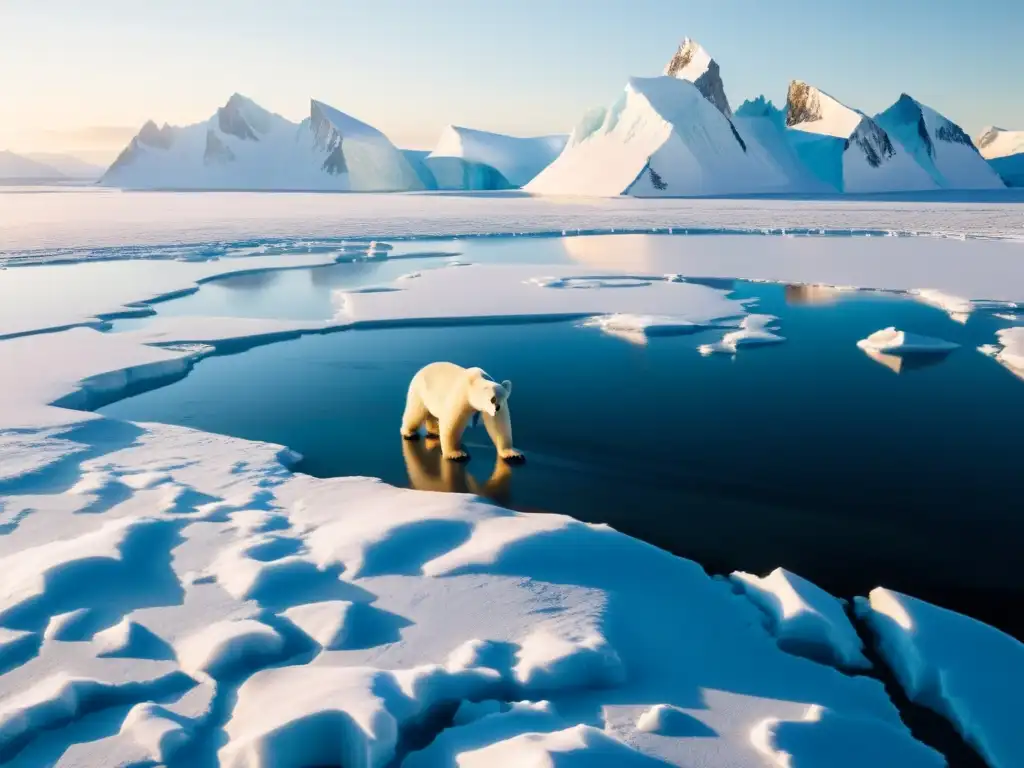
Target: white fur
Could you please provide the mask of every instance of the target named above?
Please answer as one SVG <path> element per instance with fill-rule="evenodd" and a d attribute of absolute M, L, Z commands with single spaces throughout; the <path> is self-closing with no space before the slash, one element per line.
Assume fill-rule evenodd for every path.
<path fill-rule="evenodd" d="M 481 368 L 466 368 L 447 362 L 436 362 L 423 367 L 413 378 L 410 384 L 401 429 L 402 438 L 411 439 L 417 438 L 419 428 L 425 424 L 428 432 L 439 436 L 444 459 L 459 460 L 469 457 L 461 445 L 461 437 L 468 423 L 475 414 L 479 413 L 500 457 L 504 459 L 521 459 L 523 455 L 513 447 L 510 415 L 508 400 L 511 393 L 511 381 L 493 382 Z"/>

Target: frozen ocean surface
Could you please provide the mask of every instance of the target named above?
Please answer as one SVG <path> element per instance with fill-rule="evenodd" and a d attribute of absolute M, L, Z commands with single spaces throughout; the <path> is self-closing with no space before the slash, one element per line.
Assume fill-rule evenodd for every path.
<path fill-rule="evenodd" d="M 906 767 L 953 765 L 1014 764 L 1020 747 L 1005 681 L 1020 678 L 1024 647 L 1009 634 L 920 601 L 928 599 L 1020 634 L 997 610 L 1020 594 L 1006 561 L 1020 533 L 1009 511 L 1016 489 L 1022 272 L 1019 205 L 1002 198 L 907 200 L 538 201 L 524 196 L 142 194 L 4 189 L 0 197 L 0 369 L 6 372 L 0 426 L 0 763 L 14 767 L 135 765 L 251 767 L 489 765 L 527 761 L 621 765 L 897 764 Z M 468 467 L 437 463 L 428 442 L 402 443 L 395 434 L 405 378 L 426 358 L 460 357 L 515 380 L 515 434 L 530 459 L 523 468 L 495 464 L 487 442 L 471 432 Z M 860 351 L 855 342 L 887 326 L 960 345 L 943 358 Z M 679 228 L 715 237 L 464 237 L 468 234 Z M 742 326 L 771 328 L 786 341 L 705 358 L 696 352 Z M 827 592 L 864 595 L 878 585 L 916 596 L 862 601 L 858 616 Z M 104 404 L 224 432 L 117 418 L 88 410 Z M 726 577 L 741 566 L 759 590 L 743 592 Z M 782 228 L 812 237 L 761 237 Z"/>

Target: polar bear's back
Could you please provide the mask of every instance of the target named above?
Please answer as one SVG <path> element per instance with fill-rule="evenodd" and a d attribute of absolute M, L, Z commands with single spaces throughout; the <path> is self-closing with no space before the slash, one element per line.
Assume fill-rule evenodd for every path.
<path fill-rule="evenodd" d="M 461 385 L 467 377 L 468 370 L 458 365 L 448 362 L 434 362 L 420 369 L 411 382 L 410 387 L 420 398 L 429 411 L 434 415 L 439 415 L 441 409 L 453 390 Z"/>

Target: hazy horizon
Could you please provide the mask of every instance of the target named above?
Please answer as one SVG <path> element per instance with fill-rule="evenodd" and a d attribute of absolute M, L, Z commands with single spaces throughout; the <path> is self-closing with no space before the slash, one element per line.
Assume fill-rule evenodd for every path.
<path fill-rule="evenodd" d="M 211 7 L 197 0 L 138 2 L 102 0 L 87 5 L 68 0 L 40 4 L 27 0 L 7 0 L 0 35 L 0 70 L 16 74 L 4 78 L 0 148 L 22 153 L 65 152 L 96 162 L 109 162 L 147 120 L 182 125 L 205 121 L 236 91 L 296 122 L 307 116 L 309 99 L 317 98 L 382 130 L 400 147 L 428 149 L 448 123 L 520 136 L 568 132 L 587 109 L 614 101 L 629 76 L 659 75 L 684 36 L 698 40 L 718 62 L 733 106 L 762 94 L 781 105 L 790 79 L 803 79 L 869 115 L 882 111 L 904 91 L 948 116 L 975 138 L 986 125 L 1024 129 L 1024 101 L 1017 96 L 1024 53 L 1014 42 L 1024 33 L 1024 4 L 1010 0 L 990 1 L 983 18 L 964 5 L 943 0 L 907 0 L 895 9 L 883 0 L 833 7 L 809 0 L 780 0 L 770 6 L 745 0 L 725 0 L 714 5 L 680 0 L 640 0 L 630 5 L 565 0 L 556 6 L 535 0 L 494 8 L 463 0 L 438 0 L 429 6 L 411 6 L 398 0 L 351 0 L 343 4 L 309 0 L 288 9 L 267 0 L 224 0 Z"/>

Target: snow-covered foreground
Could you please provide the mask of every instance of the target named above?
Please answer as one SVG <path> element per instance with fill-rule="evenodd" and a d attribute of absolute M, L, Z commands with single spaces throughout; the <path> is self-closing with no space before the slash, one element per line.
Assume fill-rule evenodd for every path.
<path fill-rule="evenodd" d="M 307 327 L 274 320 L 159 318 L 139 330 L 112 334 L 85 327 L 0 340 L 0 369 L 10 372 L 0 412 L 0 760 L 12 766 L 162 764 L 170 766 L 409 766 L 588 765 L 630 766 L 943 765 L 941 756 L 912 737 L 880 682 L 830 667 L 864 668 L 861 643 L 838 601 L 792 573 L 712 579 L 698 565 L 611 530 L 555 515 L 515 513 L 467 496 L 397 489 L 370 478 L 315 479 L 288 471 L 295 457 L 287 448 L 162 425 L 122 423 L 74 410 L 185 372 L 212 345 L 293 334 Z M 348 290 L 335 323 L 371 325 L 474 321 L 486 317 L 616 316 L 628 329 L 719 325 L 762 334 L 768 322 L 722 290 L 660 269 L 662 256 L 637 253 L 634 269 L 623 269 L 628 250 L 587 249 L 585 238 L 571 238 L 583 266 L 471 266 L 430 270 L 380 290 Z M 911 697 L 939 710 L 1000 767 L 1019 757 L 1013 697 L 1001 708 L 990 693 L 1024 666 L 1022 644 L 975 622 L 954 636 L 941 631 L 928 606 L 913 602 L 894 627 L 861 610 L 883 641 L 882 653 Z M 737 238 L 751 244 L 746 269 L 821 279 L 861 276 L 860 285 L 901 290 L 938 288 L 964 299 L 1024 300 L 1024 285 L 1014 267 L 1018 244 L 860 239 L 868 268 L 846 255 L 789 261 L 766 243 L 803 241 Z M 161 292 L 148 278 L 130 289 L 113 289 L 73 308 L 54 305 L 32 319 L 42 329 L 101 314 Z M 237 265 L 226 261 L 167 264 L 168 291 Z M 871 260 L 867 244 L 908 248 L 900 270 Z M 998 663 L 962 665 L 976 641 L 999 651 Z M 919 683 L 944 679 L 947 672 L 972 683 L 963 694 Z M 971 271 L 953 269 L 954 255 L 972 254 Z M 743 273 L 740 254 L 720 269 Z M 260 267 L 280 266 L 276 256 L 258 256 Z M 872 594 L 870 610 L 894 617 Z M 0 279 L 30 280 L 12 267 Z M 927 244 L 930 261 L 910 251 Z M 1000 340 L 1015 355 L 1014 337 Z"/>
<path fill-rule="evenodd" d="M 856 199 L 669 199 L 533 198 L 520 194 L 322 194 L 125 192 L 98 188 L 30 188 L 0 189 L 0 261 L 30 257 L 36 260 L 194 255 L 188 244 L 202 244 L 207 254 L 221 253 L 231 244 L 315 238 L 432 236 L 539 233 L 687 231 L 720 232 L 923 234 L 953 237 L 1024 239 L 1023 193 L 1013 190 L 952 196 L 941 193 L 919 201 L 899 196 Z M 175 244 L 173 255 L 151 246 Z"/>

